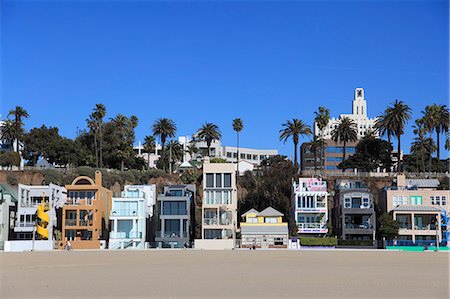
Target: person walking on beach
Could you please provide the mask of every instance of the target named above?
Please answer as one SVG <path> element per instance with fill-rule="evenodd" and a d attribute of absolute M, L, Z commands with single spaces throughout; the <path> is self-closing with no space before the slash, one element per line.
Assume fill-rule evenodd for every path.
<path fill-rule="evenodd" d="M 71 251 L 71 243 L 69 239 L 66 244 L 66 247 L 67 251 Z"/>

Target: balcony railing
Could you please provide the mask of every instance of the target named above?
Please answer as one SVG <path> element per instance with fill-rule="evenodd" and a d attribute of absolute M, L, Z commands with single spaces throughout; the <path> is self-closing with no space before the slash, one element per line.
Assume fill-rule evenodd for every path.
<path fill-rule="evenodd" d="M 110 233 L 110 238 L 117 239 L 138 239 L 142 238 L 142 232 L 114 232 L 114 231 Z"/>
<path fill-rule="evenodd" d="M 430 225 L 431 224 L 427 225 L 420 225 L 422 226 L 415 225 L 414 228 L 416 230 L 436 230 L 436 226 L 434 225 Z"/>
<path fill-rule="evenodd" d="M 163 209 L 160 211 L 160 215 L 187 215 L 188 213 L 187 209 Z"/>
<path fill-rule="evenodd" d="M 412 225 L 410 224 L 400 224 L 399 228 L 402 229 L 412 229 Z"/>
<path fill-rule="evenodd" d="M 17 222 L 16 226 L 19 227 L 33 227 L 35 224 L 35 222 Z"/>
<path fill-rule="evenodd" d="M 80 220 L 79 222 L 79 226 L 92 226 L 93 224 L 93 220 Z M 66 221 L 67 223 L 67 220 Z"/>
<path fill-rule="evenodd" d="M 75 220 L 77 219 L 66 219 L 65 221 L 65 225 L 68 226 L 76 226 L 77 221 Z"/>
<path fill-rule="evenodd" d="M 323 229 L 327 228 L 326 224 L 322 223 L 299 223 L 297 224 L 299 229 Z"/>
<path fill-rule="evenodd" d="M 218 225 L 218 219 L 214 218 L 205 218 L 204 221 L 205 225 Z"/>
<path fill-rule="evenodd" d="M 345 228 L 348 229 L 373 229 L 373 225 L 367 224 L 345 224 Z"/>
<path fill-rule="evenodd" d="M 134 209 L 113 209 L 111 213 L 111 216 L 139 216 L 138 214 L 138 210 Z"/>
<path fill-rule="evenodd" d="M 187 232 L 180 233 L 179 231 L 168 231 L 164 232 L 160 231 L 158 231 L 157 230 L 156 237 L 161 238 L 167 239 L 172 238 L 187 238 L 188 236 Z"/>

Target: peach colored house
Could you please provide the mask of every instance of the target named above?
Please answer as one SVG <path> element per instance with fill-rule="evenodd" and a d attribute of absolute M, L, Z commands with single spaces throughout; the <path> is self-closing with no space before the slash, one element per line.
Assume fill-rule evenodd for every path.
<path fill-rule="evenodd" d="M 406 179 L 404 175 L 397 175 L 397 186 L 386 188 L 383 192 L 380 204 L 383 211 L 391 213 L 394 219 L 398 221 L 400 225 L 399 235 L 397 240 L 406 243 L 413 243 L 417 244 L 435 241 L 436 237 L 436 228 L 437 230 L 439 241 L 447 241 L 449 232 L 447 230 L 446 221 L 449 215 L 449 209 L 448 207 L 450 194 L 450 190 L 438 190 L 439 181 L 435 179 Z M 437 226 L 431 222 L 433 218 L 438 220 Z"/>
<path fill-rule="evenodd" d="M 95 173 L 95 181 L 86 176 L 82 176 L 75 178 L 71 184 L 64 187 L 67 189 L 67 200 L 62 212 L 62 236 L 63 244 L 59 244 L 64 246 L 66 240 L 70 240 L 73 249 L 101 249 L 100 240 L 107 240 L 109 232 L 109 218 L 112 202 L 112 193 L 109 189 L 102 187 L 102 174 L 98 169 Z"/>

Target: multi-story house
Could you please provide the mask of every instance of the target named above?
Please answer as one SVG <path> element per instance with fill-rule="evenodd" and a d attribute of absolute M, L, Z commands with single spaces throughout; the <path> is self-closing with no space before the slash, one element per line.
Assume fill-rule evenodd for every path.
<path fill-rule="evenodd" d="M 9 239 L 12 234 L 14 227 L 14 222 L 16 210 L 17 196 L 16 190 L 5 184 L 0 184 L 0 250 L 4 250 L 4 245 Z"/>
<path fill-rule="evenodd" d="M 164 186 L 162 192 L 158 194 L 157 203 L 158 201 L 158 230 L 155 238 L 156 246 L 160 248 L 162 247 L 181 248 L 186 244 L 190 245 L 192 240 L 191 221 L 191 208 L 194 203 L 195 195 L 195 185 L 173 185 L 169 186 Z"/>
<path fill-rule="evenodd" d="M 335 205 L 333 209 L 334 219 L 334 227 L 336 230 L 338 236 L 344 240 L 375 240 L 376 224 L 376 216 L 374 206 L 373 196 L 365 182 L 358 180 L 347 180 L 344 179 L 336 181 Z"/>
<path fill-rule="evenodd" d="M 404 174 L 397 175 L 396 186 L 383 188 L 380 204 L 382 210 L 392 214 L 393 218 L 400 224 L 399 234 L 396 241 L 398 245 L 426 244 L 436 241 L 436 234 L 440 242 L 447 243 L 449 239 L 448 220 L 450 216 L 448 204 L 449 206 L 450 190 L 439 190 L 439 181 L 436 179 L 406 179 Z M 437 223 L 433 222 L 437 219 Z"/>
<path fill-rule="evenodd" d="M 110 216 L 111 230 L 109 242 L 109 249 L 145 248 L 147 237 L 147 229 L 150 219 L 153 214 L 153 210 L 155 202 L 155 195 L 156 185 L 126 185 L 120 197 L 112 197 L 112 207 Z"/>
<path fill-rule="evenodd" d="M 327 223 L 328 219 L 328 195 L 326 182 L 316 178 L 299 178 L 298 183 L 293 180 L 293 192 L 292 192 L 294 208 L 294 215 L 296 223 L 298 227 L 298 233 L 301 234 L 315 235 L 326 234 L 328 231 Z"/>
<path fill-rule="evenodd" d="M 36 240 L 55 240 L 54 230 L 57 226 L 57 211 L 63 207 L 67 198 L 67 193 L 66 188 L 52 184 L 46 186 L 18 184 L 18 200 L 15 226 L 14 230 L 17 240 L 33 240 L 33 233 Z"/>
<path fill-rule="evenodd" d="M 210 163 L 208 157 L 206 157 L 203 166 L 203 188 L 202 221 L 202 239 L 236 239 L 237 215 L 237 204 L 236 173 L 236 164 L 232 163 Z"/>
<path fill-rule="evenodd" d="M 106 247 L 106 243 L 109 233 L 109 218 L 112 201 L 112 192 L 106 188 L 102 186 L 102 175 L 98 169 L 95 173 L 95 181 L 86 176 L 82 176 L 75 178 L 71 184 L 65 186 L 68 192 L 67 201 L 63 208 L 62 215 L 62 241 L 70 240 L 74 249 L 100 249 L 102 242 L 102 247 Z"/>
<path fill-rule="evenodd" d="M 245 221 L 240 223 L 241 233 L 241 248 L 251 248 L 255 245 L 255 248 L 287 248 L 289 241 L 288 223 L 281 220 L 284 214 L 270 207 L 269 207 L 260 212 L 254 209 L 248 211 L 241 216 Z"/>

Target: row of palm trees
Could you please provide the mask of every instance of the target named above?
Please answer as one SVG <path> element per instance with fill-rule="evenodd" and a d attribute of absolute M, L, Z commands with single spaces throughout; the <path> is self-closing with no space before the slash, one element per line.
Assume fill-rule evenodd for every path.
<path fill-rule="evenodd" d="M 413 132 L 418 136 L 413 144 L 413 149 L 419 147 L 424 148 L 428 148 L 428 151 L 434 152 L 433 147 L 434 142 L 430 135 L 434 132 L 436 133 L 437 155 L 438 161 L 440 158 L 440 136 L 444 131 L 446 135 L 446 149 L 450 148 L 449 135 L 449 111 L 446 105 L 441 105 L 433 104 L 428 106 L 422 111 L 423 117 L 416 121 L 416 128 Z M 375 123 L 375 130 L 382 136 L 386 136 L 389 143 L 391 143 L 391 137 L 397 138 L 397 171 L 401 169 L 401 137 L 404 133 L 404 129 L 411 117 L 412 110 L 404 101 L 396 100 L 378 117 Z M 283 123 L 280 132 L 280 140 L 285 142 L 291 138 L 294 145 L 294 164 L 298 167 L 298 145 L 300 136 L 312 136 L 311 127 L 299 119 L 294 118 Z M 343 160 L 345 160 L 346 150 L 347 143 L 356 141 L 358 137 L 357 124 L 351 119 L 347 117 L 340 118 L 337 125 L 331 132 L 331 137 L 333 141 L 343 144 Z M 324 130 L 328 125 L 330 118 L 330 110 L 324 107 L 320 107 L 315 114 L 315 122 L 320 133 L 320 138 L 315 136 L 311 141 L 312 150 L 316 152 L 317 148 L 321 148 L 321 165 L 323 168 L 324 140 Z M 430 134 L 429 140 L 424 138 L 426 132 Z"/>

